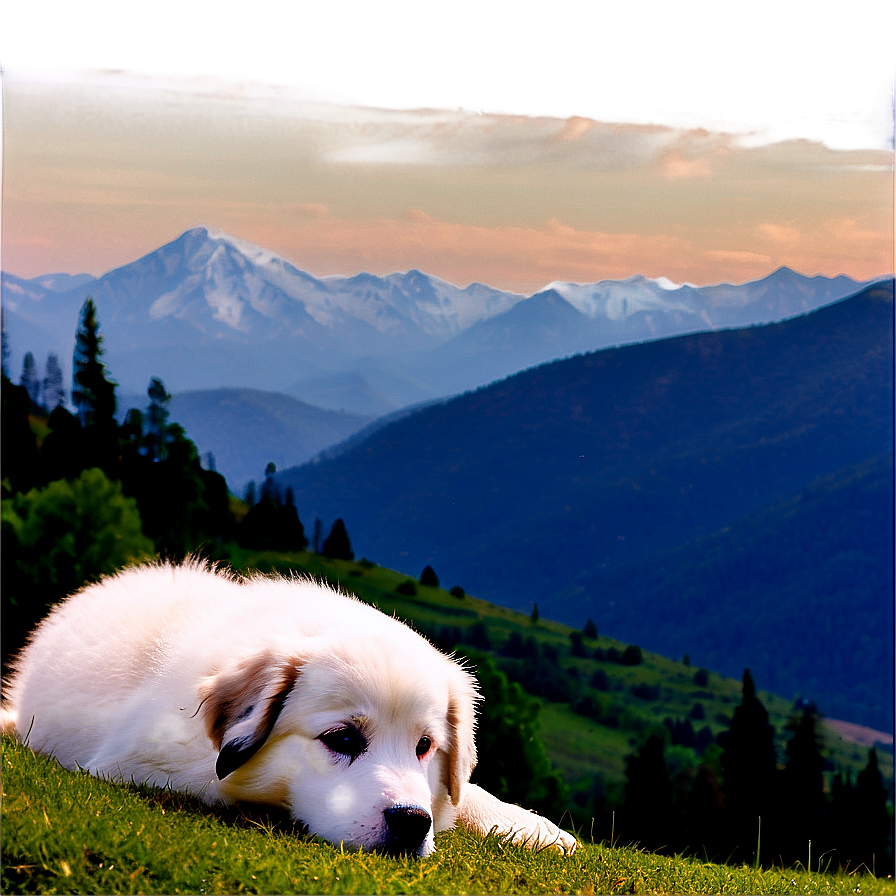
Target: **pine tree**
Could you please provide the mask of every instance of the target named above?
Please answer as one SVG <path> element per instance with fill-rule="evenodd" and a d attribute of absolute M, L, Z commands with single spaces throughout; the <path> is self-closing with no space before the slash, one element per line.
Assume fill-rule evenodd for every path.
<path fill-rule="evenodd" d="M 324 542 L 322 550 L 322 555 L 333 559 L 354 560 L 354 555 L 344 522 L 340 517 L 334 523 L 330 533 Z"/>
<path fill-rule="evenodd" d="M 0 349 L 0 370 L 3 380 L 10 380 L 9 371 L 9 362 L 10 352 L 8 336 L 5 321 L 5 310 L 0 306 L 0 334 L 2 334 L 2 349 Z"/>
<path fill-rule="evenodd" d="M 620 813 L 621 836 L 630 842 L 637 842 L 648 849 L 655 850 L 672 846 L 673 788 L 664 756 L 664 742 L 658 735 L 651 735 L 638 753 L 626 758 L 626 781 L 623 807 Z"/>
<path fill-rule="evenodd" d="M 37 371 L 37 367 L 33 353 L 29 351 L 25 355 L 23 361 L 23 368 L 20 381 L 20 385 L 25 388 L 31 401 L 32 407 L 36 407 L 40 405 L 41 390 L 41 383 Z"/>
<path fill-rule="evenodd" d="M 49 353 L 47 358 L 43 383 L 43 399 L 46 409 L 51 413 L 57 407 L 64 404 L 66 395 L 63 385 L 63 375 L 57 354 Z"/>
<path fill-rule="evenodd" d="M 165 460 L 166 454 L 166 434 L 169 415 L 168 405 L 172 397 L 167 391 L 162 380 L 152 376 L 147 392 L 150 401 L 146 415 L 146 426 L 145 443 L 149 459 L 156 462 Z"/>
<path fill-rule="evenodd" d="M 72 399 L 83 427 L 113 423 L 116 408 L 115 389 L 116 384 L 106 378 L 106 369 L 101 359 L 103 354 L 103 338 L 100 334 L 96 307 L 92 297 L 88 297 L 83 304 L 80 315 L 73 361 L 73 378 Z"/>
<path fill-rule="evenodd" d="M 786 860 L 796 861 L 806 854 L 806 845 L 811 839 L 816 847 L 816 855 L 820 855 L 827 845 L 822 846 L 821 839 L 824 824 L 825 804 L 823 771 L 824 761 L 821 754 L 818 730 L 818 717 L 816 713 L 805 711 L 798 717 L 790 720 L 786 728 L 794 733 L 786 748 L 787 763 L 782 774 L 781 813 L 782 840 L 780 848 Z"/>
<path fill-rule="evenodd" d="M 766 816 L 763 832 L 769 829 L 772 790 L 776 768 L 775 733 L 768 720 L 768 713 L 758 698 L 750 669 L 745 669 L 743 679 L 743 695 L 741 705 L 736 708 L 729 731 L 724 733 L 720 741 L 725 749 L 721 757 L 724 779 L 723 789 L 733 847 L 737 846 L 742 850 L 739 854 L 742 859 L 754 856 L 759 817 Z"/>

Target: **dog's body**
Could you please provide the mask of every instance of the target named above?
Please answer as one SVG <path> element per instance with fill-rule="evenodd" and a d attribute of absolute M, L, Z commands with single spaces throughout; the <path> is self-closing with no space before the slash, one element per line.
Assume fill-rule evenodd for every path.
<path fill-rule="evenodd" d="M 5 699 L 3 727 L 68 768 L 81 768 L 116 781 L 146 783 L 192 793 L 211 805 L 244 801 L 285 807 L 314 833 L 336 844 L 425 855 L 433 851 L 433 834 L 460 822 L 484 833 L 494 829 L 520 842 L 574 849 L 575 840 L 545 819 L 498 800 L 468 781 L 476 759 L 473 735 L 476 695 L 473 677 L 406 626 L 359 601 L 310 581 L 257 577 L 239 581 L 199 565 L 137 567 L 89 587 L 63 602 L 41 625 L 19 657 Z"/>

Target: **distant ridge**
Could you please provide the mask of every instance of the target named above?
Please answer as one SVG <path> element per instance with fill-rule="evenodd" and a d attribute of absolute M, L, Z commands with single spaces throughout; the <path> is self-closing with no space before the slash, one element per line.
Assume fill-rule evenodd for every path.
<path fill-rule="evenodd" d="M 252 388 L 291 394 L 312 404 L 374 415 L 480 386 L 536 364 L 585 351 L 693 332 L 781 320 L 842 298 L 859 288 L 850 278 L 804 277 L 787 269 L 745 284 L 696 287 L 640 276 L 591 284 L 557 283 L 529 298 L 477 283 L 461 288 L 418 270 L 379 276 L 367 272 L 348 277 L 315 277 L 270 251 L 212 227 L 198 226 L 143 257 L 100 276 L 53 274 L 27 280 L 2 273 L 2 297 L 11 351 L 10 368 L 15 379 L 28 350 L 42 363 L 49 351 L 57 353 L 67 376 L 78 312 L 88 293 L 97 304 L 110 372 L 126 392 L 142 392 L 152 375 L 161 377 L 171 392 L 227 387 Z"/>
<path fill-rule="evenodd" d="M 683 336 L 600 351 L 549 363 L 378 427 L 327 458 L 280 475 L 293 488 L 300 510 L 325 520 L 343 516 L 357 551 L 413 575 L 428 564 L 487 599 L 527 612 L 536 600 L 543 614 L 578 626 L 588 617 L 649 650 L 690 657 L 734 676 L 749 664 L 781 693 L 810 688 L 827 713 L 883 730 L 892 725 L 893 278 L 818 310 L 777 324 Z M 712 619 L 733 620 L 727 630 L 700 628 L 712 603 Z M 786 624 L 773 615 L 787 606 Z"/>

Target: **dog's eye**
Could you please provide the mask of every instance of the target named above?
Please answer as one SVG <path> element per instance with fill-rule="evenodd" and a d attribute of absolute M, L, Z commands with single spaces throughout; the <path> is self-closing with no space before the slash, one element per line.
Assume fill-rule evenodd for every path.
<path fill-rule="evenodd" d="M 352 761 L 367 750 L 367 743 L 363 735 L 355 727 L 345 726 L 321 734 L 318 738 L 328 749 L 339 755 L 349 757 Z"/>
<path fill-rule="evenodd" d="M 432 746 L 432 741 L 427 735 L 420 738 L 416 747 L 416 755 L 420 758 L 424 757 L 430 750 Z"/>

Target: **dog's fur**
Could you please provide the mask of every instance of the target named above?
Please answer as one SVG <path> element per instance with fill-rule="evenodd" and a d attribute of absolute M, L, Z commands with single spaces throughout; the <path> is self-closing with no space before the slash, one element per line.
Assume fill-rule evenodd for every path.
<path fill-rule="evenodd" d="M 2 727 L 69 768 L 82 768 L 117 781 L 146 783 L 191 793 L 210 804 L 259 803 L 285 807 L 315 835 L 351 847 L 429 855 L 434 850 L 434 834 L 459 822 L 483 833 L 493 830 L 516 841 L 572 850 L 576 840 L 545 819 L 499 800 L 468 781 L 476 760 L 474 733 L 476 691 L 473 677 L 402 623 L 357 600 L 308 580 L 256 576 L 241 581 L 194 562 L 179 566 L 163 564 L 133 568 L 84 589 L 58 606 L 36 631 L 17 660 L 5 697 Z"/>

